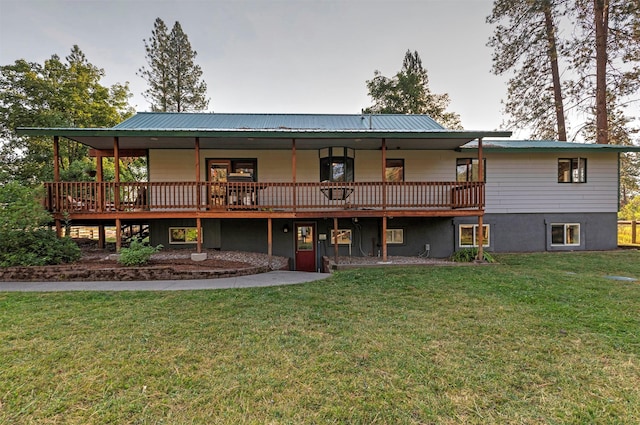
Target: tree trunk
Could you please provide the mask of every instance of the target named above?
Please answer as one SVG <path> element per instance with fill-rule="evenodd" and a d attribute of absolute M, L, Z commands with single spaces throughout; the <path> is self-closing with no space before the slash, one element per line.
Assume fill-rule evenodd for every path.
<path fill-rule="evenodd" d="M 594 0 L 594 12 L 596 36 L 596 122 L 596 142 L 599 144 L 609 144 L 608 124 L 606 76 L 607 68 L 607 41 L 609 8 L 609 0 Z"/>
<path fill-rule="evenodd" d="M 545 26 L 548 43 L 550 61 L 553 85 L 555 109 L 556 113 L 557 123 L 558 139 L 565 142 L 567 138 L 562 93 L 560 79 L 556 41 L 555 29 L 553 21 L 550 2 L 547 0 L 544 4 Z"/>

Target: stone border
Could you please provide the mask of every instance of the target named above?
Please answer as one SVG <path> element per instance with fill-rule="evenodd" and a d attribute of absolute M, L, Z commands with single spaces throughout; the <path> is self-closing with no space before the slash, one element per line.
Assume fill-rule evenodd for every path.
<path fill-rule="evenodd" d="M 22 281 L 26 282 L 41 281 L 133 281 L 211 279 L 244 276 L 269 272 L 269 266 L 253 266 L 237 269 L 187 270 L 177 270 L 168 264 L 167 266 L 91 269 L 75 269 L 71 266 L 56 269 L 45 266 L 39 267 L 18 267 L 0 268 L 0 281 Z"/>

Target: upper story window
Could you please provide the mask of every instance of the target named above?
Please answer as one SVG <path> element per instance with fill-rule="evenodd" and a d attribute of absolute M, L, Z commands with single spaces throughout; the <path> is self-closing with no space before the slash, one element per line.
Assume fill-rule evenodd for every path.
<path fill-rule="evenodd" d="M 404 182 L 404 159 L 386 159 L 385 172 L 385 178 L 387 182 Z"/>
<path fill-rule="evenodd" d="M 483 159 L 483 177 L 481 181 L 479 178 L 479 162 L 477 158 L 458 158 L 456 161 L 456 182 L 471 182 L 486 181 L 486 159 Z"/>
<path fill-rule="evenodd" d="M 587 162 L 586 158 L 576 158 L 558 158 L 558 183 L 586 183 L 587 177 Z"/>
<path fill-rule="evenodd" d="M 329 148 L 324 148 L 320 150 L 320 181 L 339 182 L 354 182 L 354 149 L 343 147 L 331 147 Z"/>

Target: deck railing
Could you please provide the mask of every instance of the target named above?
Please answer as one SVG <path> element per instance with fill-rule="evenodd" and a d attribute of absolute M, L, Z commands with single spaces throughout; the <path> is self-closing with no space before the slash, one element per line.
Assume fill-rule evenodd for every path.
<path fill-rule="evenodd" d="M 478 182 L 319 182 L 280 183 L 272 182 L 230 182 L 222 183 L 200 182 L 57 182 L 45 183 L 47 209 L 55 213 L 99 213 L 129 211 L 245 211 L 250 210 L 273 211 L 319 211 L 353 209 L 390 210 L 439 209 L 476 209 L 484 206 L 484 183 Z"/>

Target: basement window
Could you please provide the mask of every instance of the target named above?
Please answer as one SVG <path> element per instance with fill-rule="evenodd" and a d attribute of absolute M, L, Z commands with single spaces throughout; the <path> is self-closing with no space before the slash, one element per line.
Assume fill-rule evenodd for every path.
<path fill-rule="evenodd" d="M 567 224 L 551 224 L 551 246 L 580 246 L 580 224 L 574 223 L 569 223 Z"/>
<path fill-rule="evenodd" d="M 465 224 L 461 224 L 459 227 L 459 248 L 465 248 L 478 247 L 478 225 Z M 483 225 L 483 247 L 490 247 L 490 225 Z"/>
<path fill-rule="evenodd" d="M 193 244 L 197 243 L 197 237 L 198 235 L 196 227 L 170 227 L 169 230 L 169 244 Z"/>

